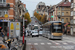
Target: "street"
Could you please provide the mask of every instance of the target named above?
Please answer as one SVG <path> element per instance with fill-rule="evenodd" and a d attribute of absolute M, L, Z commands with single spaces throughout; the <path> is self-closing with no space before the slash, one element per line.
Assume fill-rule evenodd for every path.
<path fill-rule="evenodd" d="M 34 38 L 28 37 L 26 37 L 27 42 L 27 46 L 32 46 L 36 49 L 34 50 L 75 50 L 75 39 L 74 41 L 75 37 L 70 36 L 66 35 L 68 36 L 64 35 L 63 34 L 63 39 L 61 40 L 50 40 L 46 38 L 41 36 L 37 37 L 32 37 Z"/>

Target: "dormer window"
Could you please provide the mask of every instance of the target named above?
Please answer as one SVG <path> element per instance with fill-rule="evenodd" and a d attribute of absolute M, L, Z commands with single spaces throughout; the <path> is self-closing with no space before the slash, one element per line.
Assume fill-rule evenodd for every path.
<path fill-rule="evenodd" d="M 6 0 L 0 0 L 0 3 L 6 3 Z"/>
<path fill-rule="evenodd" d="M 63 3 L 66 4 L 66 3 L 67 2 Z"/>

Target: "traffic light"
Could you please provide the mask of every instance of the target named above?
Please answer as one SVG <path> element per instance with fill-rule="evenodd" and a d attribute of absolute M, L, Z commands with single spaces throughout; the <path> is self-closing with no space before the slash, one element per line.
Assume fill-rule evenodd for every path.
<path fill-rule="evenodd" d="M 54 17 L 52 16 L 51 16 L 52 18 Z"/>

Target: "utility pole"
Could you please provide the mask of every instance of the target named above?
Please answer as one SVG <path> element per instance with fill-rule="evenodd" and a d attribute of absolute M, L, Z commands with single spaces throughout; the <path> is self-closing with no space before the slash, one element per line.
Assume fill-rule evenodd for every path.
<path fill-rule="evenodd" d="M 24 23 L 24 14 L 23 17 L 23 45 L 24 43 L 24 33 L 25 29 L 24 26 L 25 28 Z"/>

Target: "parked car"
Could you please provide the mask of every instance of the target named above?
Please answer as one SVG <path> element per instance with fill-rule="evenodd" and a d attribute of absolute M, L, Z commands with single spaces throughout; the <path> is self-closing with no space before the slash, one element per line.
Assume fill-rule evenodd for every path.
<path fill-rule="evenodd" d="M 39 30 L 39 34 L 41 37 L 43 32 L 41 30 L 40 32 Z"/>

